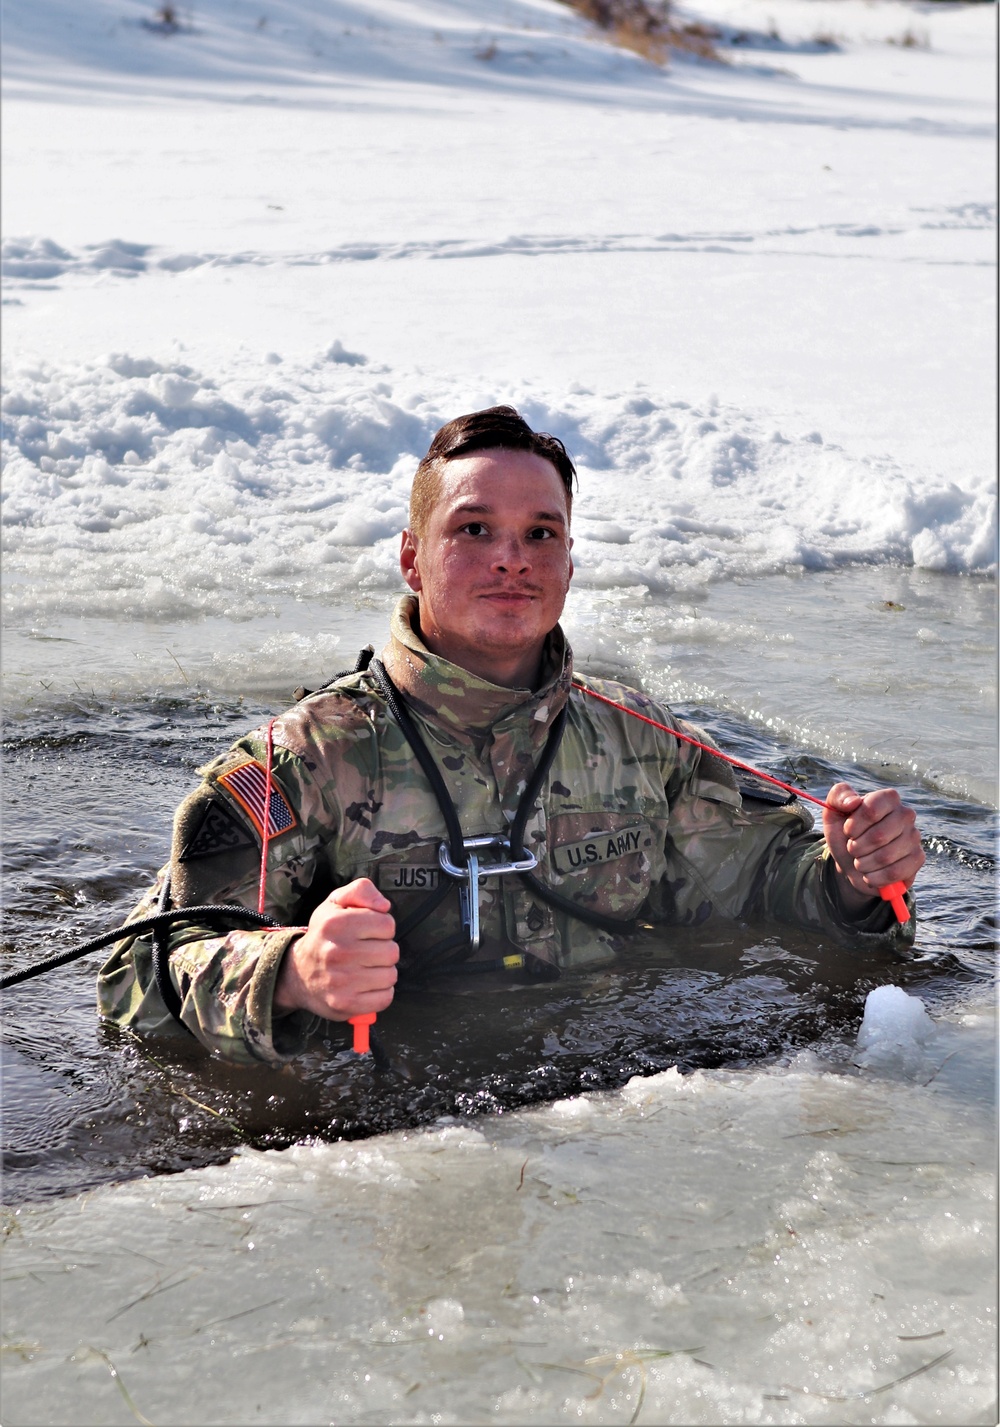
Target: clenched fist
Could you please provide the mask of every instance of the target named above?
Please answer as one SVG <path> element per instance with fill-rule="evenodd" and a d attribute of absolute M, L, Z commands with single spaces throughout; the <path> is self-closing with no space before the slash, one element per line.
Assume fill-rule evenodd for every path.
<path fill-rule="evenodd" d="M 823 811 L 824 838 L 837 866 L 842 903 L 848 911 L 858 911 L 885 886 L 900 880 L 909 888 L 925 860 L 914 811 L 903 805 L 896 789 L 878 789 L 861 797 L 848 783 L 839 783 L 830 790 L 826 801 L 840 812 Z"/>
<path fill-rule="evenodd" d="M 274 993 L 274 1011 L 307 1010 L 325 1019 L 341 1021 L 358 1014 L 384 1011 L 393 999 L 399 949 L 394 939 L 395 924 L 390 912 L 391 904 L 366 877 L 334 890 L 314 911 L 304 934 L 289 946 L 281 965 Z"/>

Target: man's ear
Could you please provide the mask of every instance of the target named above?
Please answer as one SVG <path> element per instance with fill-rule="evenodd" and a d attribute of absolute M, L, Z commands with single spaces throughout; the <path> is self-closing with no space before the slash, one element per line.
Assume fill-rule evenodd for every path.
<path fill-rule="evenodd" d="M 404 530 L 401 537 L 400 556 L 400 567 L 404 580 L 413 592 L 418 593 L 422 590 L 422 582 L 419 571 L 418 562 L 418 543 L 416 537 L 408 530 Z"/>

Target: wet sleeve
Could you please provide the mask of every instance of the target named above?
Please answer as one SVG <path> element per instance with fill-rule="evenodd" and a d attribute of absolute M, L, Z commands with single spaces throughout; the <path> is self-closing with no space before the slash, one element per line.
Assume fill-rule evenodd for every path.
<path fill-rule="evenodd" d="M 668 779 L 667 890 L 672 900 L 673 920 L 694 925 L 716 914 L 731 919 L 769 917 L 815 931 L 844 945 L 904 948 L 913 940 L 912 900 L 910 922 L 900 925 L 889 905 L 876 898 L 858 917 L 845 912 L 839 900 L 835 867 L 821 833 L 814 830 L 811 817 L 799 801 L 780 806 L 741 796 L 730 767 L 722 760 L 686 746 Z M 680 725 L 707 742 L 704 732 Z"/>
<path fill-rule="evenodd" d="M 287 751 L 275 749 L 266 904 L 266 913 L 282 925 L 275 930 L 228 929 L 181 921 L 169 929 L 169 975 L 181 1004 L 180 1021 L 210 1050 L 227 1059 L 245 1063 L 280 1063 L 299 1052 L 318 1019 L 303 1012 L 273 1014 L 274 988 L 284 954 L 330 886 L 323 880 L 320 831 L 326 821 L 326 840 L 336 835 L 335 815 L 320 817 L 317 793 L 300 761 Z M 261 851 L 262 767 L 254 743 L 245 742 L 204 771 L 205 781 L 182 804 L 175 818 L 170 870 L 173 907 L 236 903 L 256 911 Z M 120 941 L 98 979 L 98 1005 L 102 1015 L 146 1034 L 177 1027 L 157 988 L 151 936 Z M 133 920 L 155 911 L 166 869 L 133 914 Z"/>

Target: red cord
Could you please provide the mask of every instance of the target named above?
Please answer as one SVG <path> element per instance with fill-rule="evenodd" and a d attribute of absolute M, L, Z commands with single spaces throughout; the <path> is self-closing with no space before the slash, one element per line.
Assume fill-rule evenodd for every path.
<path fill-rule="evenodd" d="M 681 732 L 677 729 L 642 714 L 574 680 L 573 687 L 593 698 L 727 762 L 798 797 L 805 799 L 839 816 L 844 816 L 843 812 L 826 801 L 772 776 L 737 758 Z M 272 787 L 273 743 L 273 727 L 275 719 L 268 722 L 266 737 L 266 771 L 261 863 L 258 896 L 258 912 L 263 915 L 265 911 L 267 860 L 270 835 L 270 806 Z M 899 921 L 906 921 L 909 915 L 901 898 L 905 884 L 893 883 L 889 887 L 881 888 L 880 893 L 884 900 L 892 900 Z"/>
<path fill-rule="evenodd" d="M 803 798 L 841 817 L 846 816 L 843 812 L 826 801 L 782 781 L 714 747 L 699 741 L 663 723 L 641 714 L 625 705 L 599 693 L 574 680 L 572 687 L 606 704 L 677 738 L 779 787 L 795 796 Z M 903 898 L 907 889 L 905 882 L 897 881 L 878 889 L 881 899 L 891 903 L 898 921 L 903 923 L 909 920 L 909 911 Z"/>
<path fill-rule="evenodd" d="M 271 719 L 267 725 L 266 740 L 266 768 L 264 809 L 262 829 L 262 842 L 261 861 L 258 894 L 258 913 L 264 915 L 265 911 L 268 848 L 270 837 L 270 809 L 272 789 L 273 743 L 273 727 L 275 720 Z"/>
<path fill-rule="evenodd" d="M 258 914 L 265 915 L 268 849 L 270 837 L 270 811 L 273 780 L 273 727 L 275 720 L 271 719 L 268 724 L 266 733 L 265 798 L 262 826 L 262 844 L 258 894 Z M 359 1054 L 370 1054 L 370 1028 L 376 1020 L 375 1014 L 368 1013 L 350 1017 L 349 1022 L 353 1030 L 353 1050 Z M 303 927 L 291 929 L 303 932 L 307 930 Z"/>
<path fill-rule="evenodd" d="M 648 717 L 575 681 L 573 687 L 603 702 L 679 739 L 777 786 L 795 796 L 803 798 L 840 816 L 844 816 L 840 809 L 792 785 L 786 783 L 712 746 L 701 742 L 665 724 Z"/>

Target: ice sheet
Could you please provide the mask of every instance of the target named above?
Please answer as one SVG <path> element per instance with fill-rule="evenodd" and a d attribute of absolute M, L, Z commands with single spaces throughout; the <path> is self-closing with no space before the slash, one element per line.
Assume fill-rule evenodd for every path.
<path fill-rule="evenodd" d="M 953 1100 L 946 1088 L 832 1073 L 807 1052 L 786 1067 L 753 1073 L 672 1071 L 631 1082 L 618 1094 L 580 1097 L 531 1112 L 350 1145 L 303 1145 L 282 1153 L 241 1152 L 230 1166 L 123 1185 L 45 1209 L 22 1208 L 9 1220 L 4 1317 L 14 1347 L 5 1374 L 5 1412 L 13 1422 L 129 1421 L 129 1408 L 154 1422 L 619 1422 L 630 1418 L 673 1423 L 990 1423 L 994 1409 L 993 1333 L 995 1234 L 991 1116 L 985 1106 Z M 952 1059 L 977 1045 L 975 1029 L 950 1027 Z M 992 1018 L 979 1019 L 979 1039 L 992 1037 Z"/>

